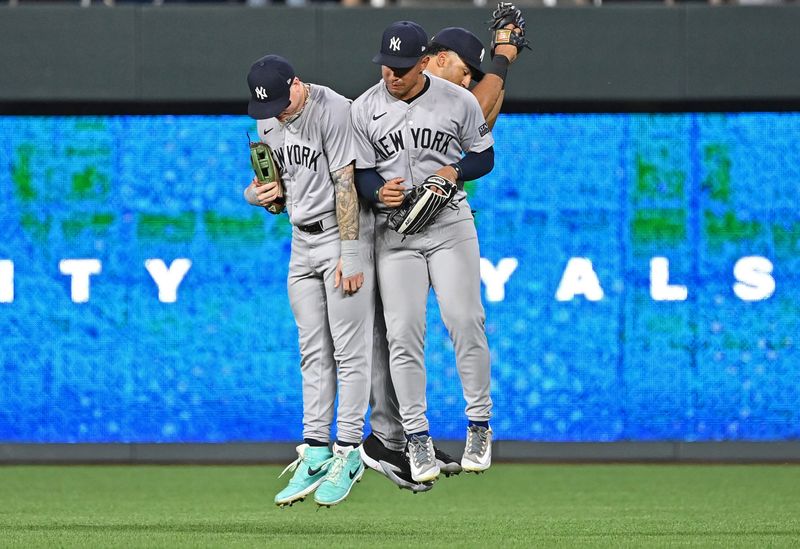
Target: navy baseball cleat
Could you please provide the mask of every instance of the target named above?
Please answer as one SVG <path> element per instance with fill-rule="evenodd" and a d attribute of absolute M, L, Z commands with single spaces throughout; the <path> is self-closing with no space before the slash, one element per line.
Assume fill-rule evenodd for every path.
<path fill-rule="evenodd" d="M 370 434 L 360 447 L 361 457 L 365 465 L 383 475 L 396 484 L 399 488 L 409 490 L 415 493 L 428 491 L 433 487 L 432 483 L 419 483 L 413 480 L 409 464 L 404 453 L 388 449 L 383 444 L 374 434 Z"/>

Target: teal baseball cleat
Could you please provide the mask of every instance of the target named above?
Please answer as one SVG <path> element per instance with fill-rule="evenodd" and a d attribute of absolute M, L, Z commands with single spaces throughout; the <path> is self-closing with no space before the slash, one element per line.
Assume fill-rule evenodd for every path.
<path fill-rule="evenodd" d="M 325 478 L 332 458 L 332 451 L 327 447 L 313 447 L 306 444 L 297 445 L 298 458 L 283 470 L 279 477 L 284 475 L 288 471 L 295 470 L 294 474 L 286 488 L 279 492 L 274 498 L 275 504 L 281 507 L 293 505 L 296 501 L 302 501 L 309 494 L 319 487 Z"/>
<path fill-rule="evenodd" d="M 324 480 L 315 493 L 315 500 L 318 505 L 330 507 L 339 503 L 347 497 L 355 483 L 360 481 L 364 473 L 364 465 L 357 447 L 347 446 L 341 447 L 334 443 L 333 456 L 329 460 L 330 464 Z"/>

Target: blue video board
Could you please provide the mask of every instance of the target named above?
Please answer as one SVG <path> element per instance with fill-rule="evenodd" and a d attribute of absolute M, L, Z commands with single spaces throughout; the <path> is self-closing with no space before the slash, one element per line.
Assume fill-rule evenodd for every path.
<path fill-rule="evenodd" d="M 800 437 L 800 113 L 690 113 L 682 114 L 503 114 L 495 127 L 496 165 L 490 176 L 467 184 L 481 242 L 483 292 L 493 367 L 494 430 L 496 438 L 540 441 L 697 440 L 782 440 Z M 246 133 L 255 134 L 254 121 L 242 116 L 0 116 L 0 442 L 181 442 L 294 441 L 301 437 L 301 391 L 296 332 L 285 291 L 291 228 L 285 215 L 275 217 L 245 203 L 241 192 L 251 178 Z M 431 298 L 427 350 L 429 419 L 435 438 L 463 439 L 464 405 L 450 341 Z"/>

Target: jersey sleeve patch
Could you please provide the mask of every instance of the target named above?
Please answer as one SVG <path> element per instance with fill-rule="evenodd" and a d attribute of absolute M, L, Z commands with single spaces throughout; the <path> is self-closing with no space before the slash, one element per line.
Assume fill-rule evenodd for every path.
<path fill-rule="evenodd" d="M 480 137 L 483 137 L 490 132 L 489 127 L 487 123 L 483 123 L 479 128 L 479 131 Z"/>

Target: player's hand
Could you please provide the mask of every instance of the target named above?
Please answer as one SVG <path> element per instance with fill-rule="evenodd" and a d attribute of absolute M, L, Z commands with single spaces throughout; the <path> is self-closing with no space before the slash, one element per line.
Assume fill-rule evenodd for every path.
<path fill-rule="evenodd" d="M 258 188 L 258 196 L 263 203 L 260 205 L 266 206 L 273 203 L 281 194 L 281 188 L 277 181 L 271 181 L 266 183 Z"/>
<path fill-rule="evenodd" d="M 393 208 L 399 207 L 403 203 L 406 188 L 402 183 L 404 182 L 404 178 L 394 178 L 387 181 L 378 191 L 378 197 L 380 201 L 387 206 Z"/>
<path fill-rule="evenodd" d="M 269 182 L 263 185 L 259 185 L 258 179 L 254 177 L 251 182 L 245 190 L 245 198 L 250 205 L 266 207 L 273 203 L 281 194 L 280 186 L 277 181 Z"/>
<path fill-rule="evenodd" d="M 343 292 L 347 295 L 351 295 L 357 292 L 362 286 L 364 281 L 364 277 L 363 273 L 358 273 L 355 275 L 348 277 L 342 277 L 342 260 L 339 258 L 335 273 L 334 287 L 337 288 L 341 285 Z"/>
<path fill-rule="evenodd" d="M 519 53 L 516 47 L 510 44 L 503 44 L 495 46 L 495 55 L 502 55 L 508 59 L 510 64 L 515 61 Z M 514 26 L 514 24 L 510 23 L 503 28 L 514 30 L 512 31 L 519 35 L 522 32 L 520 28 Z"/>

